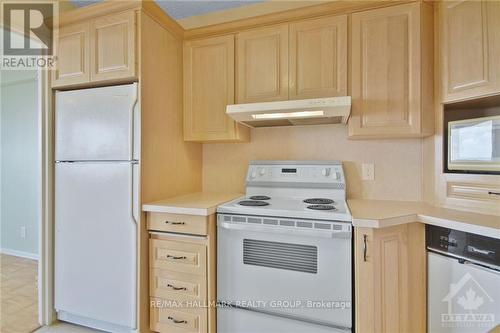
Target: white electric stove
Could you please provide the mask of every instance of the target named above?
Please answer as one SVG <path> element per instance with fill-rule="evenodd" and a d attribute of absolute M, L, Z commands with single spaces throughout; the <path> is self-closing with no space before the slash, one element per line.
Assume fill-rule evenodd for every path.
<path fill-rule="evenodd" d="M 218 300 L 220 305 L 218 311 L 218 333 L 257 333 L 297 332 L 319 333 L 352 331 L 352 283 L 351 279 L 352 263 L 352 234 L 351 217 L 346 201 L 346 184 L 342 164 L 337 161 L 252 161 L 248 167 L 246 196 L 218 206 Z"/>

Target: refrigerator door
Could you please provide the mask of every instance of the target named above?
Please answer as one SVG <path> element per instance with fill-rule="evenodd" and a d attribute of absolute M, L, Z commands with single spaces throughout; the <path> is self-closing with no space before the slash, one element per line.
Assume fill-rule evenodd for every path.
<path fill-rule="evenodd" d="M 97 321 L 100 325 L 94 325 L 89 321 L 85 321 L 85 325 L 117 332 L 125 330 L 115 328 L 120 327 L 136 328 L 136 257 L 137 211 L 135 202 L 136 194 L 138 165 L 127 162 L 83 162 L 81 163 L 56 163 L 55 187 L 55 306 L 59 314 L 71 315 Z"/>
<path fill-rule="evenodd" d="M 135 138 L 139 139 L 139 134 L 135 132 L 139 118 L 136 108 L 137 100 L 137 83 L 134 84 L 68 91 L 56 91 L 55 132 L 56 137 L 55 148 L 55 160 L 60 161 L 73 161 L 126 160 L 139 159 L 134 156 L 134 150 Z"/>

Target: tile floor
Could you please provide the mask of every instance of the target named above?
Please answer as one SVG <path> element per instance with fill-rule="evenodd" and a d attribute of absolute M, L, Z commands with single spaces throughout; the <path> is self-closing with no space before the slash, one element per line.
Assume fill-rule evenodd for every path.
<path fill-rule="evenodd" d="M 5 333 L 28 333 L 33 331 L 39 327 L 38 320 L 37 268 L 37 261 L 3 254 L 0 254 L 0 332 Z"/>

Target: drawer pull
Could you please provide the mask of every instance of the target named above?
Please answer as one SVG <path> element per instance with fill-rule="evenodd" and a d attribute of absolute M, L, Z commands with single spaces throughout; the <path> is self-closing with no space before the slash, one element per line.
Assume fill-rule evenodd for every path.
<path fill-rule="evenodd" d="M 488 191 L 488 194 L 491 195 L 495 195 L 500 196 L 500 192 Z"/>
<path fill-rule="evenodd" d="M 168 287 L 174 290 L 182 290 L 186 291 L 188 289 L 185 287 L 175 287 L 174 285 L 168 284 L 167 283 L 167 287 Z"/>
<path fill-rule="evenodd" d="M 178 225 L 184 225 L 187 223 L 183 222 L 175 222 L 165 221 L 165 224 Z"/>
<path fill-rule="evenodd" d="M 188 258 L 185 256 L 179 256 L 167 255 L 166 257 L 170 259 L 177 260 L 184 260 Z"/>
<path fill-rule="evenodd" d="M 174 318 L 170 316 L 167 318 L 176 324 L 187 324 L 187 321 L 185 320 L 177 320 Z"/>

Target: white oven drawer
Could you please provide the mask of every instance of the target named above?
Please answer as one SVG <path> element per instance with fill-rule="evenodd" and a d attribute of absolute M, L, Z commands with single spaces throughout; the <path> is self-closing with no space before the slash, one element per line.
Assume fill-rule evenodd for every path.
<path fill-rule="evenodd" d="M 310 323 L 252 311 L 243 309 L 233 308 L 219 308 L 217 318 L 217 332 L 220 333 L 305 333 L 341 333 L 352 332 L 348 329 L 342 329 Z"/>
<path fill-rule="evenodd" d="M 220 217 L 218 227 L 218 300 L 242 307 L 254 307 L 260 310 L 294 316 L 316 322 L 324 322 L 351 328 L 352 317 L 351 312 L 352 285 L 351 280 L 351 228 L 343 228 L 343 232 L 325 232 L 322 236 L 319 230 L 296 230 L 262 225 L 258 226 L 228 222 Z M 251 303 L 244 303 L 239 301 L 251 301 Z"/>

